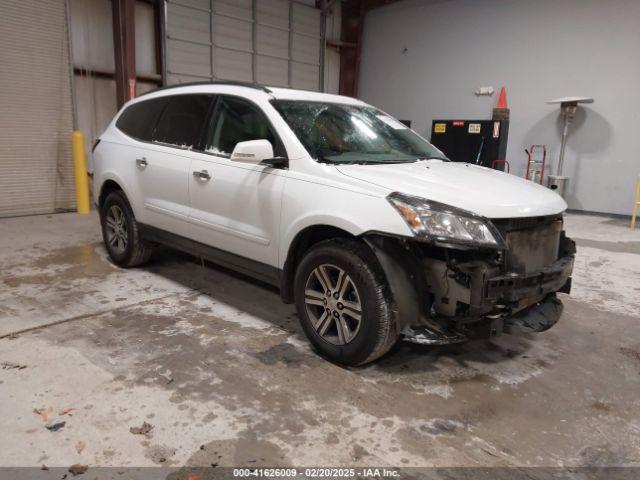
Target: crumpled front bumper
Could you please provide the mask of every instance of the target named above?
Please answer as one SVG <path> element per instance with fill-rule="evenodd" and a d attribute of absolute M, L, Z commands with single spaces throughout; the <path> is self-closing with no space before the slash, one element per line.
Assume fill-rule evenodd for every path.
<path fill-rule="evenodd" d="M 488 314 L 478 317 L 473 321 L 464 319 L 456 325 L 445 326 L 436 322 L 431 321 L 405 330 L 405 339 L 411 342 L 425 344 L 446 344 L 462 342 L 473 339 L 491 338 L 504 334 L 533 333 L 546 331 L 558 322 L 563 312 L 562 302 L 556 297 L 556 292 L 569 293 L 571 288 L 571 277 L 575 257 L 571 254 L 561 258 L 541 271 L 527 274 L 510 274 L 493 277 L 484 282 L 482 304 L 493 305 L 494 309 L 501 305 L 505 306 Z"/>
<path fill-rule="evenodd" d="M 504 320 L 503 327 L 504 333 L 512 334 L 513 333 L 532 333 L 541 332 L 547 330 L 557 323 L 561 316 L 563 311 L 563 303 L 553 294 L 548 296 L 542 301 Z"/>
<path fill-rule="evenodd" d="M 473 324 L 467 324 L 463 330 L 452 328 L 445 328 L 433 322 L 406 329 L 403 333 L 405 340 L 414 343 L 432 345 L 441 345 L 465 342 L 474 339 L 485 339 L 507 334 L 538 333 L 549 329 L 559 321 L 563 311 L 562 302 L 553 294 L 549 294 L 542 300 L 509 317 L 485 318 Z"/>
<path fill-rule="evenodd" d="M 571 276 L 574 264 L 574 255 L 567 255 L 540 271 L 527 274 L 510 274 L 494 277 L 487 280 L 485 288 L 485 299 L 507 302 L 515 302 L 525 298 L 538 297 L 555 292 L 570 293 L 571 285 Z"/>
<path fill-rule="evenodd" d="M 574 264 L 575 243 L 562 232 L 559 240 L 558 259 L 551 264 L 532 272 L 526 272 L 526 264 L 511 264 L 493 251 L 470 251 L 444 250 L 414 242 L 404 242 L 392 237 L 375 234 L 367 235 L 364 239 L 374 252 L 386 276 L 395 300 L 399 328 L 406 340 L 426 344 L 440 344 L 455 343 L 475 338 L 485 338 L 518 331 L 544 331 L 558 321 L 562 312 L 562 304 L 556 297 L 556 292 L 569 293 L 571 289 L 571 276 Z"/>

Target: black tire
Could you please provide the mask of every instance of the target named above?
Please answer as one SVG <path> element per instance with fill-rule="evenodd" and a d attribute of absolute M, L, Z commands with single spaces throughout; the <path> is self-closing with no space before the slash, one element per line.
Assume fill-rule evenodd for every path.
<path fill-rule="evenodd" d="M 373 361 L 384 355 L 397 341 L 399 334 L 390 291 L 384 274 L 373 252 L 363 243 L 354 239 L 333 239 L 318 243 L 307 252 L 297 268 L 294 283 L 295 303 L 302 327 L 311 344 L 324 356 L 330 360 L 343 365 L 354 366 L 362 365 Z M 341 269 L 355 289 L 361 313 L 359 322 L 350 340 L 343 344 L 335 344 L 338 334 L 331 340 L 327 339 L 328 333 L 323 337 L 314 326 L 323 323 L 318 319 L 326 313 L 326 321 L 332 321 L 330 313 L 335 313 L 334 306 L 327 306 L 325 312 L 322 305 L 308 305 L 305 293 L 319 267 L 329 271 L 335 267 L 334 280 L 329 279 L 335 288 L 340 282 L 335 278 Z M 336 309 L 341 308 L 336 317 L 335 324 L 327 328 L 330 334 L 332 327 L 337 332 L 339 320 L 347 309 L 338 302 Z M 343 332 L 338 343 L 348 336 Z M 316 288 L 327 283 L 318 282 Z M 354 320 L 350 318 L 351 326 L 354 327 Z M 314 292 L 313 300 L 318 299 Z M 328 300 L 322 300 L 326 306 Z M 320 287 L 312 291 L 320 291 Z"/>
<path fill-rule="evenodd" d="M 142 239 L 140 234 L 139 227 L 127 198 L 122 191 L 114 191 L 108 195 L 103 204 L 100 213 L 103 240 L 107 251 L 112 261 L 119 266 L 127 268 L 141 265 L 147 262 L 151 256 L 153 250 L 152 245 Z M 110 215 L 110 211 L 116 212 L 119 210 L 123 215 L 124 226 L 126 230 L 123 234 L 123 238 L 127 238 L 123 248 L 119 248 L 110 243 L 109 238 L 108 218 Z"/>

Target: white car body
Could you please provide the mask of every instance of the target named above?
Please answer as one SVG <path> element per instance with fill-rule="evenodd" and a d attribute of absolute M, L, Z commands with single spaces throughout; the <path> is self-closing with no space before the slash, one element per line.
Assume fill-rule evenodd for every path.
<path fill-rule="evenodd" d="M 331 225 L 357 236 L 369 230 L 412 237 L 411 230 L 386 199 L 388 194 L 395 191 L 418 196 L 460 208 L 488 218 L 512 218 L 557 214 L 568 207 L 559 195 L 537 184 L 509 174 L 475 165 L 434 160 L 414 163 L 371 166 L 322 164 L 313 159 L 269 101 L 273 99 L 299 99 L 359 105 L 367 104 L 351 97 L 270 87 L 271 94 L 255 88 L 231 85 L 199 85 L 180 87 L 181 93 L 206 93 L 242 96 L 259 106 L 281 136 L 289 157 L 289 170 L 276 170 L 267 166 L 242 164 L 212 154 L 136 141 L 119 130 L 115 125 L 119 116 L 115 117 L 100 138 L 100 147 L 94 155 L 94 198 L 99 198 L 101 186 L 109 179 L 121 185 L 129 200 L 138 221 L 277 268 L 283 268 L 292 240 L 301 230 L 314 225 Z M 206 188 L 192 176 L 192 171 L 210 169 L 214 179 Z M 175 89 L 165 89 L 130 101 L 121 112 L 133 103 L 176 93 Z M 136 167 L 136 158 L 146 156 L 149 165 L 144 169 Z M 242 199 L 242 205 L 234 203 L 233 197 Z"/>

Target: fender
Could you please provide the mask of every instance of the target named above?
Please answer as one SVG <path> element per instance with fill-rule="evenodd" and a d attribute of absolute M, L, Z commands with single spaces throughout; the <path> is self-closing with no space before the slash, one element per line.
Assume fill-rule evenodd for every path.
<path fill-rule="evenodd" d="M 420 269 L 420 261 L 394 237 L 377 234 L 368 234 L 360 236 L 374 253 L 384 272 L 393 296 L 397 312 L 398 326 L 400 332 L 406 327 L 419 324 L 424 309 L 429 308 L 425 300 L 426 282 L 423 273 Z"/>

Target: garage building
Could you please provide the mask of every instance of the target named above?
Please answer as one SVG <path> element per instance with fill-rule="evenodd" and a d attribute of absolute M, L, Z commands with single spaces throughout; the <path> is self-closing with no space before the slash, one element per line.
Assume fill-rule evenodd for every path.
<path fill-rule="evenodd" d="M 640 333 L 640 233 L 634 221 L 640 202 L 640 158 L 635 147 L 640 108 L 636 85 L 640 72 L 640 2 L 631 0 L 2 0 L 0 4 L 0 401 L 3 437 L 0 441 L 0 475 L 58 475 L 84 473 L 117 477 L 119 471 L 149 466 L 156 475 L 231 474 L 234 468 L 289 467 L 388 467 L 402 476 L 433 478 L 485 478 L 549 478 L 571 473 L 589 478 L 637 478 L 640 464 Z M 434 176 L 435 189 L 469 208 L 429 199 L 417 206 L 400 189 L 386 197 L 411 229 L 423 215 L 461 215 L 493 238 L 526 228 L 515 219 L 478 213 L 485 202 L 537 211 L 504 182 L 528 179 L 520 184 L 566 203 L 566 211 L 527 217 L 557 223 L 554 266 L 565 253 L 572 261 L 568 280 L 548 291 L 541 285 L 535 305 L 557 295 L 564 305 L 561 319 L 519 335 L 498 335 L 491 326 L 486 337 L 460 339 L 444 328 L 424 337 L 404 324 L 387 355 L 357 368 L 330 362 L 308 344 L 293 286 L 287 291 L 306 255 L 324 240 L 376 261 L 371 278 L 384 278 L 379 291 L 394 298 L 389 311 L 400 317 L 417 270 L 433 297 L 413 313 L 435 318 L 446 309 L 457 322 L 477 305 L 458 306 L 455 296 L 482 276 L 482 294 L 511 285 L 509 275 L 488 278 L 457 267 L 469 259 L 467 250 L 451 261 L 440 237 L 424 249 L 446 267 L 401 264 L 414 275 L 404 284 L 386 242 L 398 241 L 402 252 L 415 250 L 407 238 L 376 229 L 352 234 L 347 225 L 311 225 L 296 237 L 283 227 L 272 239 L 244 221 L 224 224 L 239 245 L 248 238 L 263 246 L 293 238 L 275 274 L 281 284 L 248 277 L 244 261 L 219 252 L 219 263 L 195 247 L 186 254 L 155 243 L 150 263 L 127 269 L 112 260 L 103 207 L 112 187 L 94 189 L 94 148 L 122 106 L 188 84 L 245 88 L 269 94 L 302 150 L 330 177 L 337 171 L 350 179 L 334 195 L 375 192 L 400 177 L 400 165 L 385 165 L 386 174 L 360 173 L 374 162 L 350 158 L 334 169 L 329 160 L 337 151 L 313 152 L 280 103 L 297 100 L 317 104 L 333 99 L 371 139 L 378 133 L 358 124 L 362 101 L 377 108 L 374 116 L 384 128 L 409 132 L 434 145 L 430 158 L 413 158 L 415 177 L 402 180 L 421 189 L 422 163 Z M 296 167 L 270 143 L 265 165 L 271 169 L 254 182 L 259 193 L 274 179 L 282 179 L 282 206 L 303 204 L 285 188 Z M 465 187 L 439 170 L 448 161 L 488 177 Z M 340 270 L 321 307 L 331 314 L 343 309 Z M 231 207 L 253 206 L 260 221 L 272 214 L 266 201 L 230 198 Z M 528 282 L 542 282 L 560 271 L 545 269 L 520 271 Z M 332 138 L 331 122 L 322 118 L 312 136 Z M 320 219 L 333 199 L 318 198 L 312 213 Z M 73 154 L 73 132 L 81 132 L 85 157 Z M 491 262 L 505 262 L 516 240 L 509 240 Z M 188 173 L 189 181 L 210 181 L 210 171 Z M 306 169 L 309 201 L 319 181 Z M 352 216 L 384 218 L 384 212 L 361 209 Z M 86 200 L 78 191 L 90 189 L 90 214 L 79 214 Z M 528 247 L 540 252 L 548 238 L 537 237 Z M 446 292 L 433 287 L 433 278 L 446 281 Z M 515 315 L 534 307 L 523 304 L 509 311 Z M 341 146 L 352 141 L 345 133 L 334 141 Z M 217 102 L 203 110 L 213 119 Z M 362 208 L 346 201 L 344 212 Z M 313 290 L 307 280 L 300 299 Z M 362 300 L 354 282 L 353 302 Z M 148 165 L 141 153 L 137 167 Z"/>

